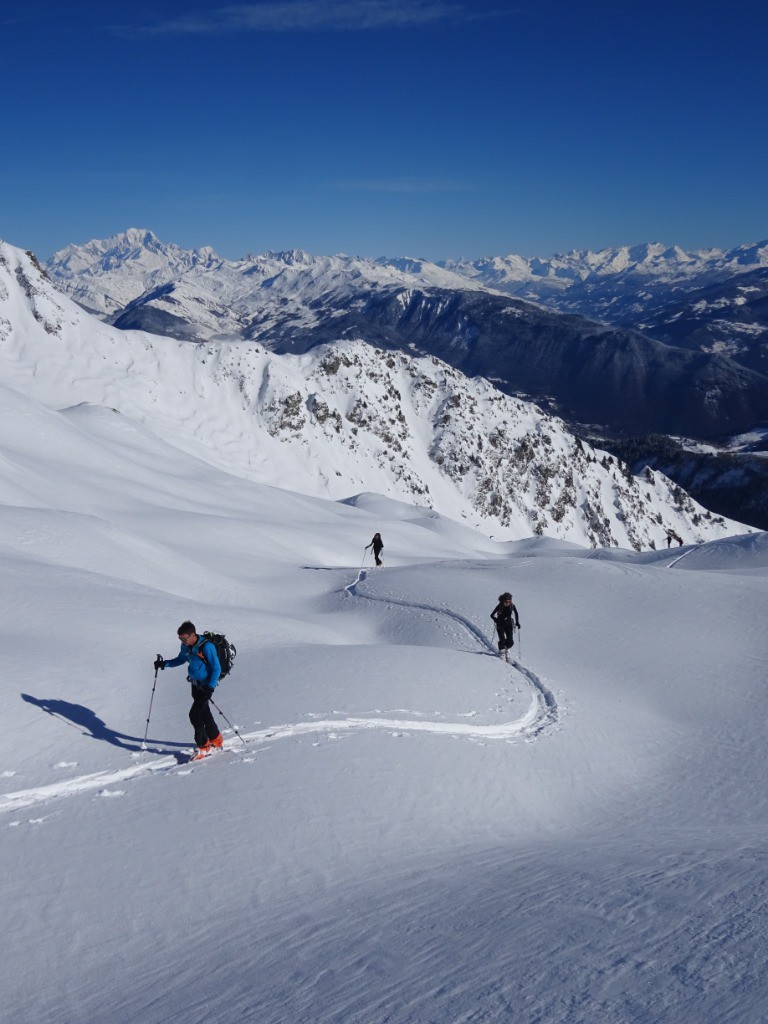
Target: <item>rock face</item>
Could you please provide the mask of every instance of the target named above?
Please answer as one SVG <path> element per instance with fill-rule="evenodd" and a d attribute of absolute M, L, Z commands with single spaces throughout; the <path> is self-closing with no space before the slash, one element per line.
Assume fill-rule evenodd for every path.
<path fill-rule="evenodd" d="M 768 379 L 721 356 L 668 347 L 635 331 L 614 329 L 579 318 L 553 314 L 524 303 L 485 292 L 461 292 L 431 289 L 366 296 L 363 306 L 336 314 L 331 325 L 326 322 L 301 333 L 284 329 L 279 349 L 309 346 L 314 338 L 325 341 L 334 333 L 346 337 L 363 337 L 371 343 L 439 357 L 470 376 L 484 375 L 507 393 L 523 395 L 569 419 L 585 424 L 599 424 L 624 433 L 664 432 L 703 436 L 743 429 L 759 420 L 768 408 Z"/>
<path fill-rule="evenodd" d="M 687 520 L 694 530 L 720 529 L 721 525 L 660 474 L 631 475 L 623 463 L 574 439 L 557 419 L 543 414 L 529 404 L 503 395 L 482 379 L 471 381 L 436 359 L 411 359 L 403 354 L 373 349 L 360 343 L 343 343 L 315 350 L 310 360 L 271 361 L 268 381 L 239 377 L 242 388 L 259 385 L 261 415 L 268 433 L 285 444 L 325 452 L 323 472 L 349 476 L 348 460 L 376 463 L 416 502 L 441 508 L 447 490 L 460 497 L 449 498 L 473 524 L 493 523 L 500 534 L 557 536 L 599 546 L 652 547 L 661 540 L 670 509 Z M 301 365 L 304 383 L 290 383 L 284 369 Z M 367 478 L 362 475 L 352 483 L 364 487 Z"/>

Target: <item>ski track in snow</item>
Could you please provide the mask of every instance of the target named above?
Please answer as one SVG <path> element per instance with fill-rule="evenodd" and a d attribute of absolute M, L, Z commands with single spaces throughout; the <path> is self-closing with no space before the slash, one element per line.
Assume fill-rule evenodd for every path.
<path fill-rule="evenodd" d="M 557 722 L 560 715 L 555 696 L 538 676 L 515 659 L 509 666 L 511 670 L 520 674 L 530 686 L 533 692 L 531 705 L 525 716 L 518 720 L 496 726 L 473 726 L 469 731 L 474 736 L 490 739 L 508 739 L 521 733 L 531 736 L 539 734 L 544 728 Z M 436 613 L 449 618 L 463 627 L 480 646 L 497 656 L 498 652 L 481 628 L 464 616 L 448 608 L 389 597 L 380 597 L 358 592 L 357 587 L 367 579 L 367 570 L 361 569 L 356 580 L 344 589 L 353 596 L 359 596 L 371 601 Z M 422 723 L 430 726 L 432 731 L 448 731 L 457 734 L 455 726 L 442 726 L 437 723 Z M 412 723 L 397 723 L 399 729 Z"/>
<path fill-rule="evenodd" d="M 558 722 L 559 710 L 554 694 L 533 671 L 514 660 L 507 667 L 522 677 L 532 690 L 531 702 L 525 714 L 515 720 L 489 725 L 404 719 L 350 717 L 343 719 L 315 719 L 305 722 L 286 724 L 241 734 L 245 744 L 238 738 L 225 740 L 223 751 L 249 753 L 255 759 L 257 747 L 246 745 L 321 733 L 334 736 L 344 732 L 383 730 L 393 734 L 410 733 L 431 733 L 457 738 L 510 741 L 521 738 L 531 739 Z M 0 813 L 16 811 L 60 798 L 93 791 L 102 796 L 122 796 L 122 791 L 107 788 L 143 775 L 166 772 L 176 768 L 191 773 L 203 762 L 180 761 L 177 756 L 168 756 L 149 762 L 139 761 L 124 769 L 112 769 L 33 788 L 0 795 Z M 358 587 L 367 579 L 367 571 L 361 568 L 354 582 L 343 588 L 352 596 L 375 602 L 435 613 L 449 618 L 466 630 L 477 644 L 496 655 L 494 645 L 477 625 L 467 618 L 447 608 L 390 597 L 380 597 L 359 592 Z M 61 762 L 56 768 L 75 767 Z"/>

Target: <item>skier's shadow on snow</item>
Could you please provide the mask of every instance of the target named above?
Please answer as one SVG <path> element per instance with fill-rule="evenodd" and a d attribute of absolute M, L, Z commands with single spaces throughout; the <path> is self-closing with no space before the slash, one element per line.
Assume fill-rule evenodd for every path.
<path fill-rule="evenodd" d="M 91 736 L 95 739 L 106 742 L 129 751 L 138 751 L 142 749 L 143 738 L 124 734 L 112 729 L 90 709 L 84 706 L 59 699 L 37 698 L 22 692 L 22 699 L 51 715 L 65 721 L 73 727 Z M 157 747 L 158 744 L 164 748 L 181 748 L 186 745 L 182 743 L 147 739 L 147 743 Z M 154 752 L 172 752 L 166 749 L 159 751 Z"/>

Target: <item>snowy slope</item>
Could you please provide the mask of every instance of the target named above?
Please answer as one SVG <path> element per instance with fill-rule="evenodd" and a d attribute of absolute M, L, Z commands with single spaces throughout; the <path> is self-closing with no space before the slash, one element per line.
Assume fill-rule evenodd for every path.
<path fill-rule="evenodd" d="M 84 403 L 114 409 L 181 448 L 253 480 L 336 499 L 367 490 L 425 505 L 505 539 L 544 534 L 584 544 L 649 548 L 664 542 L 667 528 L 694 542 L 746 531 L 746 527 L 706 512 L 658 472 L 634 477 L 617 461 L 575 440 L 560 420 L 544 415 L 535 407 L 504 395 L 482 379 L 471 380 L 435 359 L 411 359 L 401 353 L 385 353 L 357 341 L 322 346 L 302 356 L 281 356 L 248 342 L 196 345 L 138 332 L 121 332 L 93 318 L 53 288 L 28 256 L 7 245 L 0 247 L 0 366 L 5 383 L 55 408 Z"/>
<path fill-rule="evenodd" d="M 226 475 L 109 408 L 77 405 L 60 370 L 59 411 L 6 387 L 0 403 L 0 617 L 5 637 L 2 694 L 9 724 L 0 756 L 0 853 L 8 940 L 0 964 L 4 1017 L 41 1024 L 186 1024 L 190 1019 L 219 1024 L 436 1024 L 570 1024 L 726 1021 L 753 1024 L 768 1014 L 764 976 L 766 889 L 765 729 L 758 709 L 764 690 L 767 547 L 764 533 L 664 552 L 590 549 L 543 538 L 502 545 L 437 514 L 371 495 L 336 504 Z M 190 741 L 187 686 L 179 669 L 159 674 L 148 723 L 155 653 L 174 654 L 176 626 L 189 615 L 203 628 L 224 628 L 240 649 L 234 674 L 222 684 L 216 702 L 247 744 L 223 721 L 227 749 L 195 767 L 179 762 Z M 488 613 L 506 587 L 514 592 L 523 627 L 511 667 L 496 658 Z M 385 539 L 385 568 L 362 567 L 363 547 L 377 529 Z"/>

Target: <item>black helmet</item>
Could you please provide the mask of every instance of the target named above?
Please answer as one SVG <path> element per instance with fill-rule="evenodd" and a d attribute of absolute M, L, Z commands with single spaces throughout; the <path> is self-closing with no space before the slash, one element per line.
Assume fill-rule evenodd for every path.
<path fill-rule="evenodd" d="M 509 600 L 510 601 L 512 600 L 512 596 L 510 592 L 505 592 L 499 596 L 499 601 L 502 602 Z"/>

